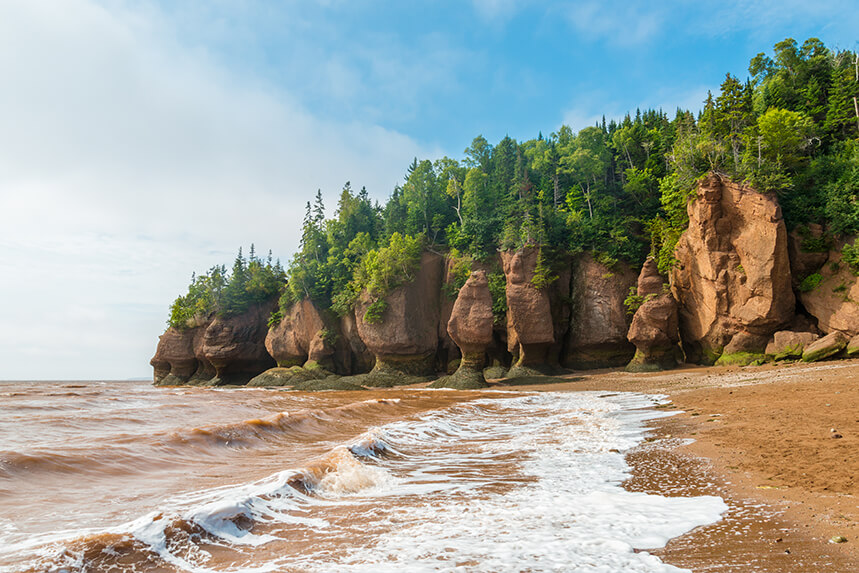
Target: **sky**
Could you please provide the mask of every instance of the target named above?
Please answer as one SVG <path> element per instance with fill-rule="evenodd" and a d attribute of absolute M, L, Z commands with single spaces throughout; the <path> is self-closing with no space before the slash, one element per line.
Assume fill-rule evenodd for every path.
<path fill-rule="evenodd" d="M 320 188 L 330 208 L 347 180 L 383 203 L 413 158 L 460 157 L 477 134 L 495 143 L 506 135 L 524 141 L 569 125 L 575 130 L 643 108 L 699 110 L 709 88 L 716 91 L 727 71 L 745 80 L 749 58 L 785 38 L 819 37 L 831 48 L 857 49 L 859 13 L 852 1 L 740 0 L 638 2 L 634 1 L 476 0 L 438 1 L 323 0 L 243 1 L 3 0 L 0 4 L 0 379 L 124 379 L 146 376 L 172 301 L 186 289 L 192 272 L 231 263 L 240 245 L 287 261 L 297 249 L 305 202 Z"/>

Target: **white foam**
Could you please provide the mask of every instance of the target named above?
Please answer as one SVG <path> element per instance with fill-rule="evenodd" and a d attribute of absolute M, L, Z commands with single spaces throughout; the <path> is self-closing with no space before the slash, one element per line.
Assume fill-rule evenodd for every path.
<path fill-rule="evenodd" d="M 530 481 L 503 494 L 482 494 L 474 489 L 491 484 L 476 478 L 470 488 L 454 487 L 427 503 L 397 507 L 388 514 L 388 531 L 372 543 L 354 549 L 339 563 L 320 562 L 317 557 L 301 561 L 301 566 L 313 571 L 530 571 L 647 572 L 680 571 L 645 553 L 635 553 L 633 548 L 655 548 L 697 526 L 717 521 L 727 506 L 717 497 L 671 498 L 624 491 L 620 486 L 630 472 L 622 453 L 639 443 L 644 436 L 643 421 L 665 414 L 637 409 L 652 405 L 654 401 L 643 396 L 621 395 L 603 398 L 593 394 L 540 394 L 499 401 L 490 400 L 454 408 L 442 415 L 433 412 L 418 424 L 396 423 L 385 427 L 388 437 L 395 445 L 423 445 L 427 461 L 438 467 L 461 465 L 461 456 L 445 456 L 445 445 L 478 439 L 478 451 L 467 456 L 482 462 L 512 454 L 524 454 L 521 470 Z M 425 479 L 426 472 L 417 472 L 411 479 Z M 408 492 L 388 491 L 389 498 Z"/>
<path fill-rule="evenodd" d="M 196 524 L 224 544 L 242 546 L 253 555 L 254 548 L 277 540 L 278 529 L 260 536 L 247 529 L 249 523 L 287 524 L 306 529 L 310 538 L 318 534 L 320 541 L 307 553 L 228 571 L 258 572 L 297 567 L 309 571 L 521 571 L 656 572 L 681 571 L 638 549 L 655 548 L 697 526 L 717 521 L 727 506 L 717 497 L 671 498 L 624 491 L 620 484 L 630 475 L 623 453 L 641 442 L 645 435 L 644 421 L 670 414 L 646 409 L 662 399 L 635 394 L 537 393 L 524 396 L 480 399 L 374 429 L 325 456 L 324 470 L 286 470 L 259 481 L 192 493 L 169 500 L 162 513 L 154 513 L 112 530 L 134 536 L 180 571 L 213 572 L 204 556 L 194 562 L 171 553 L 164 531 L 177 518 Z M 324 518 L 326 505 L 343 507 L 355 502 L 376 508 L 367 516 L 366 530 L 381 533 L 366 538 L 365 544 L 333 552 L 330 544 L 338 539 L 337 527 Z M 289 483 L 304 471 L 312 496 L 297 490 Z M 311 506 L 321 518 L 305 515 Z"/>

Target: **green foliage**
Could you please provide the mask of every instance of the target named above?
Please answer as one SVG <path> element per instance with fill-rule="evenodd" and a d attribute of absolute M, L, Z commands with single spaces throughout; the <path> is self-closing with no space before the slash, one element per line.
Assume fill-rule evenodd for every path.
<path fill-rule="evenodd" d="M 508 309 L 506 295 L 506 278 L 503 272 L 499 271 L 487 273 L 488 285 L 492 299 L 492 307 L 495 325 L 503 325 L 506 319 L 506 314 Z"/>
<path fill-rule="evenodd" d="M 628 315 L 632 315 L 645 303 L 659 296 L 658 294 L 649 294 L 645 296 L 638 295 L 637 287 L 631 286 L 629 290 L 628 294 L 624 301 L 625 308 Z M 665 285 L 663 285 L 663 293 L 665 293 Z"/>
<path fill-rule="evenodd" d="M 549 264 L 548 265 L 543 250 L 541 247 L 538 257 L 531 283 L 535 288 L 540 289 L 546 288 L 551 283 L 558 279 L 557 275 L 553 274 L 552 270 Z"/>
<path fill-rule="evenodd" d="M 449 273 L 449 279 L 442 287 L 445 294 L 452 299 L 456 299 L 460 290 L 468 279 L 472 271 L 473 259 L 470 255 L 464 255 L 454 248 L 450 250 L 449 257 L 450 262 Z"/>
<path fill-rule="evenodd" d="M 842 259 L 848 266 L 854 275 L 859 276 L 859 245 L 857 245 L 857 240 L 852 243 L 845 244 L 842 249 Z"/>
<path fill-rule="evenodd" d="M 810 253 L 817 253 L 828 252 L 832 245 L 832 239 L 828 234 L 824 233 L 819 236 L 814 236 L 806 225 L 798 225 L 795 230 L 801 238 L 801 243 L 800 247 L 802 251 Z"/>
<path fill-rule="evenodd" d="M 377 324 L 382 322 L 384 313 L 388 306 L 387 302 L 381 298 L 372 302 L 367 308 L 362 319 L 365 323 L 372 324 Z"/>
<path fill-rule="evenodd" d="M 818 273 L 814 273 L 804 278 L 800 283 L 798 288 L 802 292 L 810 292 L 816 289 L 820 284 L 823 280 L 823 276 Z"/>
<path fill-rule="evenodd" d="M 627 314 L 633 315 L 644 302 L 644 296 L 638 295 L 638 291 L 636 286 L 631 286 L 627 296 L 624 301 L 624 305 L 626 309 Z"/>
<path fill-rule="evenodd" d="M 379 296 L 384 296 L 400 285 L 412 281 L 419 268 L 423 241 L 422 237 L 403 236 L 395 232 L 390 238 L 387 246 L 371 250 L 364 256 L 356 271 L 355 280 L 360 288 L 365 289 L 372 295 Z"/>
<path fill-rule="evenodd" d="M 393 290 L 403 284 L 413 281 L 420 266 L 421 253 L 423 249 L 423 236 L 413 237 L 395 232 L 391 236 L 386 246 L 368 251 L 356 269 L 354 277 L 346 290 L 347 294 L 337 298 L 337 304 L 335 310 L 339 311 L 350 301 L 354 304 L 361 292 L 365 290 L 372 301 L 363 318 L 365 322 L 381 321 L 383 312 L 387 306 L 383 299 Z"/>
<path fill-rule="evenodd" d="M 637 267 L 652 253 L 662 274 L 673 268 L 676 243 L 688 225 L 687 206 L 701 177 L 711 170 L 751 184 L 760 191 L 776 191 L 789 228 L 817 222 L 829 231 L 825 239 L 805 239 L 805 249 L 823 250 L 831 239 L 859 234 L 859 123 L 852 99 L 859 94 L 854 51 L 831 51 L 815 37 L 801 43 L 789 38 L 751 59 L 746 83 L 731 74 L 705 99 L 701 113 L 678 108 L 672 117 L 660 110 L 640 110 L 575 131 L 568 126 L 523 142 L 506 136 L 495 144 L 478 135 L 464 151 L 462 158 L 414 159 L 384 205 L 371 201 L 365 188 L 355 193 L 348 182 L 342 189 L 334 216 L 326 219 L 321 192 L 306 207 L 299 250 L 286 271 L 286 290 L 271 320 L 275 325 L 295 302 L 309 297 L 321 310 L 330 309 L 341 315 L 350 312 L 365 289 L 373 305 L 398 285 L 413 279 L 423 248 L 452 253 L 463 262 L 446 288 L 452 296 L 465 275 L 465 259 L 489 263 L 498 251 L 527 247 L 548 249 L 533 283 L 541 289 L 552 282 L 552 261 L 570 253 L 590 252 L 609 266 L 620 260 Z M 240 256 L 226 280 L 226 268 L 193 280 L 188 292 L 171 306 L 170 324 L 182 327 L 213 313 L 239 312 L 283 288 L 283 271 Z M 490 275 L 496 320 L 503 320 L 507 308 L 502 275 Z"/>
<path fill-rule="evenodd" d="M 171 306 L 168 325 L 178 329 L 184 329 L 198 325 L 215 314 L 226 316 L 243 312 L 253 305 L 271 300 L 279 294 L 284 286 L 285 274 L 279 262 L 272 263 L 271 255 L 264 261 L 256 256 L 254 246 L 251 245 L 249 257 L 245 259 L 240 248 L 230 274 L 227 274 L 225 266 L 213 266 L 206 275 L 193 275 L 187 294 L 177 298 Z"/>

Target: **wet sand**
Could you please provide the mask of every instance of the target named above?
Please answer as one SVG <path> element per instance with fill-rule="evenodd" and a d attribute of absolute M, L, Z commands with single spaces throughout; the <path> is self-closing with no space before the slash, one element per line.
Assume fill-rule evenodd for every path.
<path fill-rule="evenodd" d="M 635 475 L 625 486 L 631 490 L 683 496 L 707 494 L 722 496 L 731 508 L 721 522 L 692 531 L 654 552 L 667 562 L 699 572 L 823 572 L 844 573 L 859 571 L 859 406 L 859 360 L 738 368 L 686 368 L 664 373 L 641 374 L 607 371 L 573 375 L 571 381 L 527 387 L 531 390 L 572 391 L 580 390 L 635 391 L 668 395 L 671 401 L 664 410 L 682 410 L 679 414 L 653 423 L 654 433 L 648 442 L 628 456 Z M 829 540 L 842 535 L 848 542 L 835 544 Z"/>

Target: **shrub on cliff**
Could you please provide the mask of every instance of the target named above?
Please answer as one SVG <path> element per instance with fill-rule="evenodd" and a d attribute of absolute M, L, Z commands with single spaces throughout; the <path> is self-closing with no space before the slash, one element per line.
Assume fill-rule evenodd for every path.
<path fill-rule="evenodd" d="M 246 260 L 240 248 L 229 275 L 223 265 L 212 267 L 207 274 L 199 275 L 194 274 L 186 294 L 177 298 L 171 306 L 168 321 L 169 326 L 180 329 L 192 327 L 215 314 L 226 316 L 243 312 L 253 304 L 271 300 L 281 291 L 285 275 L 279 261 L 272 263 L 271 252 L 265 262 L 257 257 L 252 244 L 249 256 Z"/>

